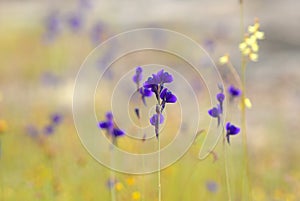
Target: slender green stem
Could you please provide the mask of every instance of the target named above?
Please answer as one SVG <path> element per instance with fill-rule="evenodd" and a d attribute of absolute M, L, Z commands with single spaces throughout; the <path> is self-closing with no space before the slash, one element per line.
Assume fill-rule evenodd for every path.
<path fill-rule="evenodd" d="M 231 201 L 232 200 L 231 191 L 230 177 L 229 172 L 229 163 L 227 149 L 227 145 L 225 141 L 226 135 L 224 130 L 223 148 L 224 155 L 225 171 L 226 182 L 227 190 L 228 197 L 228 201 Z"/>
<path fill-rule="evenodd" d="M 158 135 L 158 201 L 161 201 L 161 165 L 160 150 L 160 138 Z"/>
<path fill-rule="evenodd" d="M 112 201 L 116 201 L 115 183 L 116 181 L 115 176 L 115 172 L 112 170 L 110 170 L 110 180 L 111 180 L 113 185 L 110 187 L 111 199 Z M 111 149 L 110 147 L 111 159 L 111 166 L 113 166 L 114 154 L 114 149 L 115 143 L 113 143 Z"/>
<path fill-rule="evenodd" d="M 241 78 L 242 85 L 242 89 L 241 110 L 241 126 L 243 149 L 244 162 L 243 167 L 244 165 L 243 172 L 243 193 L 247 198 L 247 200 L 252 200 L 251 188 L 249 175 L 248 158 L 248 152 L 247 137 L 246 116 L 246 108 L 245 104 L 246 94 L 246 71 L 247 61 L 245 56 L 241 54 L 241 68 L 242 80 Z M 241 31 L 241 40 L 243 40 L 245 35 L 244 28 L 244 0 L 240 0 L 240 15 L 241 23 L 240 21 Z"/>

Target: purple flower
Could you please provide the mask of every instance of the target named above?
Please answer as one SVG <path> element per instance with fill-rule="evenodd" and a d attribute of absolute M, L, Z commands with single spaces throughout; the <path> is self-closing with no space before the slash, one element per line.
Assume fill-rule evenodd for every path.
<path fill-rule="evenodd" d="M 92 43 L 96 44 L 97 46 L 98 44 L 99 43 L 104 30 L 104 24 L 103 26 L 102 22 L 99 22 L 95 24 L 92 28 L 90 34 L 91 39 Z"/>
<path fill-rule="evenodd" d="M 170 91 L 166 88 L 164 88 L 160 95 L 160 97 L 162 101 L 162 108 L 161 110 L 162 112 L 165 107 L 165 103 L 175 103 L 177 101 L 177 97 Z"/>
<path fill-rule="evenodd" d="M 212 180 L 206 182 L 206 186 L 207 190 L 213 193 L 216 193 L 218 190 L 218 184 L 214 181 L 210 181 Z"/>
<path fill-rule="evenodd" d="M 132 78 L 135 83 L 139 86 L 139 84 L 142 79 L 142 69 L 140 66 L 136 68 L 136 74 L 132 77 L 134 78 Z"/>
<path fill-rule="evenodd" d="M 83 20 L 81 16 L 82 15 L 80 15 L 76 13 L 75 13 L 71 15 L 68 20 L 68 23 L 71 29 L 72 30 L 76 32 L 80 30 L 83 24 Z"/>
<path fill-rule="evenodd" d="M 39 135 L 39 132 L 37 128 L 35 127 L 37 126 L 31 125 L 27 125 L 25 129 L 26 129 L 26 132 L 30 137 L 35 138 Z"/>
<path fill-rule="evenodd" d="M 163 89 L 163 85 L 166 83 L 171 83 L 173 81 L 173 77 L 168 72 L 164 72 L 163 68 L 162 70 L 157 73 L 158 74 L 153 74 L 151 78 L 150 76 L 147 81 L 144 83 L 144 87 L 146 88 L 150 88 L 156 95 L 156 98 L 159 99 L 159 95 L 162 89 Z"/>
<path fill-rule="evenodd" d="M 155 126 L 155 130 L 156 136 L 158 139 L 159 131 L 159 124 L 162 124 L 164 122 L 164 118 L 162 114 L 161 113 L 158 117 L 158 114 L 154 114 L 150 119 L 150 121 L 151 125 Z M 158 121 L 159 118 L 159 123 Z"/>
<path fill-rule="evenodd" d="M 228 144 L 230 144 L 230 135 L 235 135 L 239 133 L 240 132 L 240 128 L 237 127 L 229 122 L 226 124 L 226 136 Z"/>
<path fill-rule="evenodd" d="M 208 110 L 208 113 L 211 117 L 216 118 L 217 118 L 218 122 L 218 127 L 220 124 L 220 120 L 221 110 L 219 104 L 218 107 L 213 107 L 212 109 Z"/>
<path fill-rule="evenodd" d="M 45 36 L 46 40 L 51 41 L 49 42 L 53 41 L 58 34 L 60 30 L 60 26 L 61 22 L 59 18 L 58 13 L 59 12 L 55 11 L 51 13 L 50 13 L 49 17 L 48 15 L 45 22 L 46 30 Z"/>
<path fill-rule="evenodd" d="M 102 129 L 106 130 L 108 134 L 109 134 L 113 137 L 115 138 L 121 136 L 122 136 L 126 133 L 125 132 L 118 128 L 114 125 L 113 116 L 111 112 L 107 112 L 106 115 L 106 121 L 102 121 L 98 124 L 100 128 L 101 129 Z"/>
<path fill-rule="evenodd" d="M 141 87 L 139 90 L 140 95 L 141 93 L 143 103 L 145 104 L 143 105 L 146 105 L 146 101 L 145 98 L 148 97 L 152 96 L 152 91 L 151 90 L 147 88 Z"/>
<path fill-rule="evenodd" d="M 219 103 L 220 107 L 220 112 L 223 113 L 223 102 L 225 99 L 225 95 L 222 93 L 218 93 L 216 97 Z"/>
<path fill-rule="evenodd" d="M 241 95 L 241 90 L 237 88 L 235 88 L 232 84 L 228 89 L 228 91 L 232 98 L 237 97 Z"/>
<path fill-rule="evenodd" d="M 50 135 L 54 133 L 54 126 L 52 125 L 49 125 L 45 126 L 43 130 L 44 130 L 44 134 L 46 135 Z"/>
<path fill-rule="evenodd" d="M 62 119 L 62 116 L 60 114 L 56 113 L 57 114 L 53 114 L 51 117 L 51 120 L 54 125 L 59 125 L 57 124 L 61 123 Z"/>

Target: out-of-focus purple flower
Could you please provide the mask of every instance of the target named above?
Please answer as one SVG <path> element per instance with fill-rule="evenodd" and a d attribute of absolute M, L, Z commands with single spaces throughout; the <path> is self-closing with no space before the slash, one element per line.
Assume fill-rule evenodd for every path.
<path fill-rule="evenodd" d="M 146 102 L 145 98 L 147 97 L 151 97 L 152 95 L 152 91 L 151 90 L 147 88 L 141 87 L 139 90 L 140 95 L 141 93 L 142 99 L 142 100 L 145 106 L 146 106 Z"/>
<path fill-rule="evenodd" d="M 215 45 L 213 40 L 209 39 L 205 39 L 203 43 L 203 45 L 206 51 L 207 50 L 209 52 L 213 52 L 215 48 Z"/>
<path fill-rule="evenodd" d="M 228 144 L 230 144 L 230 135 L 235 135 L 239 133 L 240 132 L 240 128 L 237 127 L 229 122 L 226 124 L 226 136 Z"/>
<path fill-rule="evenodd" d="M 218 190 L 218 184 L 214 181 L 208 181 L 207 180 L 206 185 L 207 190 L 213 193 L 216 193 Z"/>
<path fill-rule="evenodd" d="M 51 120 L 53 124 L 57 125 L 62 122 L 62 115 L 58 113 L 56 113 L 51 116 Z"/>
<path fill-rule="evenodd" d="M 109 178 L 106 183 L 106 186 L 110 189 L 114 187 L 117 182 L 115 179 L 113 179 Z"/>
<path fill-rule="evenodd" d="M 220 120 L 221 110 L 219 104 L 218 107 L 213 107 L 212 109 L 208 110 L 208 113 L 211 117 L 216 118 L 217 118 L 218 122 L 218 127 L 220 124 Z"/>
<path fill-rule="evenodd" d="M 170 91 L 166 88 L 164 88 L 160 95 L 160 97 L 162 101 L 162 106 L 161 110 L 162 112 L 165 107 L 165 104 L 168 103 L 175 103 L 177 101 L 177 97 Z"/>
<path fill-rule="evenodd" d="M 44 72 L 41 76 L 41 80 L 42 84 L 46 85 L 55 86 L 59 84 L 61 80 L 60 79 L 59 77 L 51 72 Z"/>
<path fill-rule="evenodd" d="M 88 9 L 92 8 L 92 4 L 90 0 L 79 0 L 79 5 L 81 9 L 83 8 L 84 9 Z"/>
<path fill-rule="evenodd" d="M 82 28 L 83 23 L 83 19 L 81 15 L 82 14 L 77 13 L 73 13 L 68 19 L 68 23 L 72 31 L 77 32 Z"/>
<path fill-rule="evenodd" d="M 150 119 L 150 121 L 151 125 L 155 126 L 157 124 L 158 120 L 158 114 L 154 114 Z M 164 116 L 161 114 L 160 113 L 159 124 L 162 124 L 164 121 Z"/>
<path fill-rule="evenodd" d="M 225 99 L 225 95 L 222 93 L 218 93 L 216 97 L 219 103 L 220 107 L 220 113 L 223 113 L 223 102 Z"/>
<path fill-rule="evenodd" d="M 122 136 L 126 133 L 120 129 L 116 128 L 114 128 L 113 131 L 113 133 L 112 133 L 114 137 L 117 137 Z"/>
<path fill-rule="evenodd" d="M 92 43 L 98 45 L 100 43 L 102 35 L 104 30 L 104 26 L 102 22 L 99 22 L 97 23 L 92 27 L 90 35 Z"/>
<path fill-rule="evenodd" d="M 44 34 L 46 40 L 51 42 L 55 39 L 59 32 L 60 31 L 61 21 L 59 18 L 59 13 L 57 11 L 53 11 L 46 17 L 45 21 L 45 25 L 46 31 L 45 36 Z"/>
<path fill-rule="evenodd" d="M 139 84 L 142 79 L 142 69 L 140 66 L 136 68 L 136 72 L 132 79 L 133 79 L 133 81 L 137 84 L 137 88 L 139 88 Z"/>
<path fill-rule="evenodd" d="M 39 135 L 39 132 L 37 128 L 33 125 L 27 125 L 25 129 L 26 129 L 26 135 L 27 133 L 30 137 L 35 138 Z"/>
<path fill-rule="evenodd" d="M 46 125 L 43 130 L 45 135 L 52 135 L 54 132 L 54 126 L 50 124 L 51 125 Z"/>
<path fill-rule="evenodd" d="M 164 118 L 162 114 L 158 115 L 159 114 L 154 114 L 150 119 L 151 126 L 152 124 L 155 128 L 156 137 L 158 138 L 159 134 L 159 124 L 162 124 L 164 122 Z"/>
<path fill-rule="evenodd" d="M 241 90 L 237 88 L 232 85 L 230 87 L 229 85 L 228 91 L 230 95 L 232 98 L 237 97 L 241 95 Z"/>
<path fill-rule="evenodd" d="M 106 130 L 108 134 L 115 138 L 121 136 L 122 136 L 126 133 L 125 132 L 115 126 L 113 120 L 113 114 L 111 112 L 107 112 L 106 115 L 106 121 L 102 121 L 98 124 L 100 129 L 102 129 Z"/>

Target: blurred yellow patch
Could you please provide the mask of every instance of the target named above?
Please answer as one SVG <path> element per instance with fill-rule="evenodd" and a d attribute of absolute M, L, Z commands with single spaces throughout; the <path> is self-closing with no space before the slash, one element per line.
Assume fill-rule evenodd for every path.
<path fill-rule="evenodd" d="M 251 107 L 252 109 L 252 104 L 249 98 L 245 98 L 244 101 L 246 107 L 250 109 Z"/>
<path fill-rule="evenodd" d="M 136 184 L 135 183 L 135 179 L 133 177 L 129 177 L 129 179 L 128 177 L 126 181 L 129 186 Z"/>
<path fill-rule="evenodd" d="M 219 58 L 219 63 L 223 65 L 228 63 L 229 61 L 229 56 L 230 55 L 226 54 L 225 55 Z"/>
<path fill-rule="evenodd" d="M 115 187 L 117 191 L 121 191 L 123 188 L 124 187 L 122 183 L 121 182 L 117 182 L 115 185 Z"/>
<path fill-rule="evenodd" d="M 140 200 L 141 196 L 140 192 L 136 191 L 132 193 L 132 200 Z"/>
<path fill-rule="evenodd" d="M 32 169 L 27 175 L 28 179 L 37 187 L 41 187 L 47 183 L 47 182 L 51 181 L 52 177 L 52 172 L 49 168 L 42 164 L 41 164 Z"/>
<path fill-rule="evenodd" d="M 1 134 L 7 131 L 8 126 L 6 121 L 4 120 L 0 120 L 0 134 Z"/>

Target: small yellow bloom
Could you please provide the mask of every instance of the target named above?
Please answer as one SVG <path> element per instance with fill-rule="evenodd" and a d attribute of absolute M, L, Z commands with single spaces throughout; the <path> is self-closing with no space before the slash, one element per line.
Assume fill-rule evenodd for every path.
<path fill-rule="evenodd" d="M 130 186 L 135 184 L 135 179 L 132 177 L 129 178 L 128 177 L 126 181 L 129 186 L 130 184 Z"/>
<path fill-rule="evenodd" d="M 249 36 L 251 37 L 246 37 L 245 40 L 246 44 L 250 46 L 255 43 L 256 43 L 256 37 L 253 35 Z"/>
<path fill-rule="evenodd" d="M 257 43 L 253 43 L 251 46 L 252 51 L 254 52 L 258 52 L 259 48 L 258 44 Z"/>
<path fill-rule="evenodd" d="M 140 200 L 141 196 L 140 192 L 136 191 L 132 193 L 132 200 Z"/>
<path fill-rule="evenodd" d="M 264 32 L 260 31 L 258 31 L 254 33 L 255 37 L 260 40 L 264 39 Z"/>
<path fill-rule="evenodd" d="M 243 55 L 247 56 L 248 55 L 251 53 L 251 49 L 247 47 L 248 48 L 246 48 L 242 51 Z"/>
<path fill-rule="evenodd" d="M 228 63 L 229 61 L 229 56 L 230 55 L 226 54 L 225 55 L 219 58 L 220 65 L 221 63 L 223 65 Z"/>
<path fill-rule="evenodd" d="M 250 109 L 251 107 L 252 109 L 252 104 L 249 98 L 245 98 L 244 101 L 245 106 Z"/>
<path fill-rule="evenodd" d="M 121 191 L 123 188 L 123 184 L 121 182 L 117 182 L 115 185 L 115 187 L 117 191 Z"/>
<path fill-rule="evenodd" d="M 244 42 L 243 42 L 239 44 L 239 48 L 241 51 L 245 50 L 245 49 L 247 46 L 248 45 Z"/>
<path fill-rule="evenodd" d="M 258 61 L 258 54 L 254 53 L 250 53 L 249 56 L 250 60 L 255 62 Z"/>
<path fill-rule="evenodd" d="M 7 131 L 8 126 L 6 121 L 4 120 L 0 120 L 0 134 L 1 134 Z"/>

